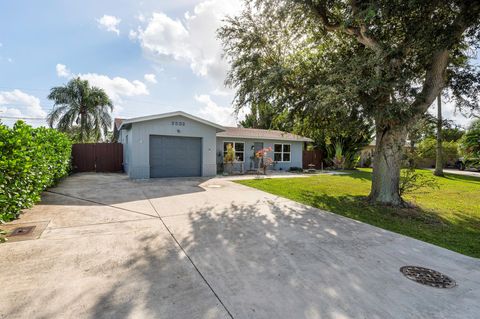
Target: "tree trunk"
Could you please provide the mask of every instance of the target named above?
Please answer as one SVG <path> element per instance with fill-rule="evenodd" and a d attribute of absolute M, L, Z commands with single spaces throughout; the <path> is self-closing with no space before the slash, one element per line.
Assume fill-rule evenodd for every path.
<path fill-rule="evenodd" d="M 85 122 L 86 118 L 85 115 L 85 111 L 82 110 L 80 113 L 80 139 L 81 143 L 84 143 L 85 141 L 85 132 L 84 132 L 86 124 Z"/>
<path fill-rule="evenodd" d="M 401 162 L 405 144 L 407 130 L 405 125 L 398 125 L 392 126 L 376 121 L 376 147 L 374 156 L 371 192 L 369 196 L 369 201 L 373 204 L 378 204 L 396 206 L 402 206 L 405 204 L 400 195 L 400 190 L 399 192 Z"/>
<path fill-rule="evenodd" d="M 437 98 L 437 114 L 438 112 L 437 121 L 437 132 L 436 141 L 437 139 L 436 148 L 436 162 L 434 174 L 436 176 L 444 176 L 443 167 L 444 164 L 443 159 L 442 135 L 442 126 L 443 122 L 442 115 L 441 98 L 441 94 L 439 94 Z"/>

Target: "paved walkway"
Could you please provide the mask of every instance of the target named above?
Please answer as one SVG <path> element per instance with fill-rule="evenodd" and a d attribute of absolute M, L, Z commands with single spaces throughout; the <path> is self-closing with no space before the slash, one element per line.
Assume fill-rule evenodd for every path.
<path fill-rule="evenodd" d="M 479 177 L 480 179 L 480 172 L 476 171 L 472 171 L 466 170 L 463 171 L 455 169 L 444 169 L 444 173 L 454 174 L 459 175 L 468 176 Z M 433 171 L 434 171 L 434 169 L 430 169 Z"/>
<path fill-rule="evenodd" d="M 163 179 L 135 182 L 117 174 L 79 174 L 71 177 L 43 196 L 43 201 L 7 227 L 36 225 L 34 239 L 0 244 L 1 267 L 0 276 L 0 318 L 283 318 L 367 318 L 371 319 L 400 318 L 477 318 L 480 311 L 480 260 L 472 258 L 333 214 L 309 207 L 222 179 Z M 416 265 L 434 268 L 451 276 L 459 285 L 451 289 L 438 289 L 424 286 L 404 278 L 398 269 L 405 265 Z"/>
<path fill-rule="evenodd" d="M 283 171 L 269 171 L 267 175 L 259 174 L 255 175 L 255 174 L 236 175 L 216 176 L 217 179 L 233 181 L 240 180 L 260 179 L 285 178 L 305 178 L 320 175 L 345 175 L 351 173 L 347 171 L 331 171 L 325 170 L 323 171 L 317 171 L 314 173 L 299 173 Z"/>

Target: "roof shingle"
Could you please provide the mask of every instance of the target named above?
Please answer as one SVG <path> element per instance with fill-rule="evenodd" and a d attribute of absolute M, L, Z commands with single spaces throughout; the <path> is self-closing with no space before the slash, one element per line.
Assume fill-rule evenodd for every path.
<path fill-rule="evenodd" d="M 277 130 L 256 129 L 250 128 L 229 127 L 225 127 L 225 131 L 217 133 L 217 137 L 243 138 L 258 139 L 281 140 L 293 141 L 312 142 L 313 140 L 309 138 L 290 133 Z"/>

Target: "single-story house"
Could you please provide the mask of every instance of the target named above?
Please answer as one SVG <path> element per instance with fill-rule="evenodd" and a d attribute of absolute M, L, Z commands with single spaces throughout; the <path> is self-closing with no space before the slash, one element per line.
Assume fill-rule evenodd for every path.
<path fill-rule="evenodd" d="M 305 142 L 312 142 L 311 139 L 293 134 L 279 131 L 230 127 L 225 127 L 181 111 L 120 120 L 116 118 L 115 129 L 118 134 L 118 141 L 124 145 L 124 170 L 131 178 L 140 179 L 159 177 L 205 176 L 214 176 L 222 165 L 228 144 L 232 145 L 235 151 L 235 167 L 243 172 L 256 169 L 259 164 L 254 155 L 260 149 L 271 147 L 273 151 L 266 155 L 275 161 L 271 169 L 280 170 L 287 170 L 293 167 L 302 167 L 302 156 Z"/>

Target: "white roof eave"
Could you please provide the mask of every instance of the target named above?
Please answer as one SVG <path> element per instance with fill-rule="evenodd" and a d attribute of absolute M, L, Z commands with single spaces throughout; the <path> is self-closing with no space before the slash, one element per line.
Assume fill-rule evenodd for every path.
<path fill-rule="evenodd" d="M 262 140 L 275 140 L 282 141 L 301 142 L 313 142 L 313 140 L 309 138 L 304 137 L 300 137 L 297 139 L 286 138 L 276 137 L 264 137 L 260 136 L 256 137 L 249 137 L 233 135 L 227 135 L 229 136 L 222 135 L 218 136 L 217 134 L 217 137 L 224 138 L 234 138 L 243 139 Z"/>
<path fill-rule="evenodd" d="M 201 123 L 210 126 L 215 127 L 218 132 L 226 131 L 224 127 L 215 123 L 203 119 L 187 113 L 182 111 L 177 111 L 173 112 L 166 113 L 139 117 L 125 120 L 120 124 L 119 130 L 121 130 L 125 124 L 126 125 L 141 122 L 172 117 L 177 116 L 182 116 Z"/>

